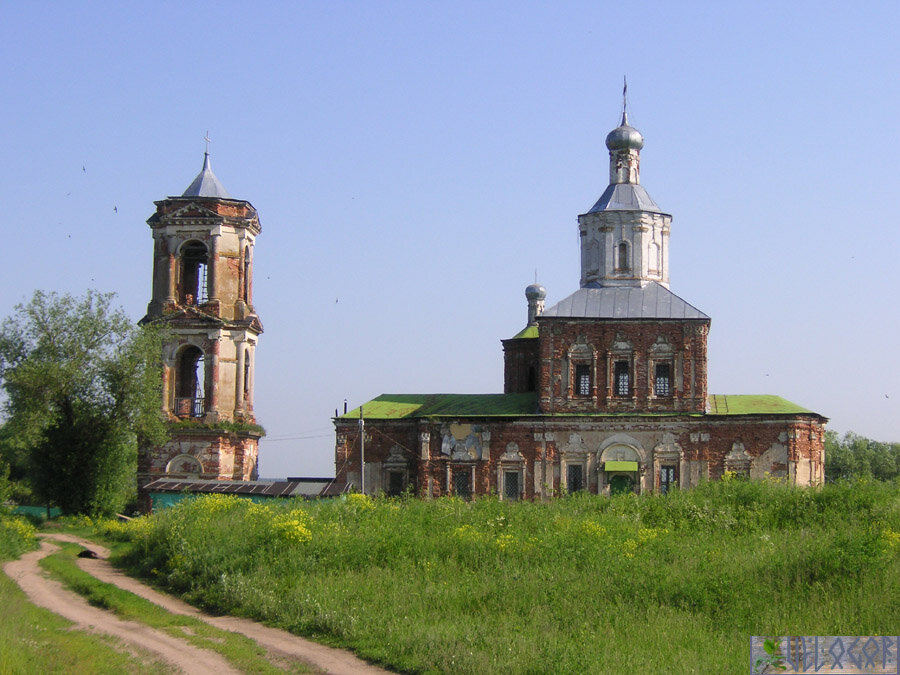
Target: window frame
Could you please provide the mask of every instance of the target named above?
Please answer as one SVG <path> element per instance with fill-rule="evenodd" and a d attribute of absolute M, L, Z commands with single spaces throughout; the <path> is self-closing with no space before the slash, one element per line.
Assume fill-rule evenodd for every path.
<path fill-rule="evenodd" d="M 677 487 L 678 483 L 678 464 L 661 464 L 659 470 L 659 492 L 666 495 L 673 486 Z M 664 475 L 667 478 L 664 480 Z"/>
<path fill-rule="evenodd" d="M 470 501 L 473 495 L 472 474 L 471 468 L 467 467 L 452 467 L 450 471 L 450 476 L 453 495 L 458 496 L 466 501 Z M 465 494 L 462 494 L 458 489 L 458 485 L 461 481 L 458 480 L 458 476 L 464 476 L 465 476 L 466 485 Z"/>
<path fill-rule="evenodd" d="M 613 397 L 622 399 L 630 397 L 633 392 L 633 388 L 631 368 L 631 359 L 613 358 L 613 372 L 612 393 Z M 621 385 L 624 379 L 625 391 L 623 394 Z"/>
<path fill-rule="evenodd" d="M 583 491 L 586 489 L 585 474 L 585 468 L 583 463 L 579 462 L 572 462 L 566 464 L 566 491 L 570 493 Z M 578 486 L 573 488 L 572 483 L 572 474 L 573 470 L 578 470 Z"/>
<path fill-rule="evenodd" d="M 653 396 L 656 398 L 671 398 L 674 396 L 673 375 L 674 369 L 671 361 L 658 361 L 653 364 L 654 373 L 653 378 Z M 660 380 L 662 379 L 659 374 L 660 368 L 667 368 L 667 373 L 665 376 L 665 392 L 660 394 Z"/>
<path fill-rule="evenodd" d="M 573 396 L 580 398 L 588 398 L 592 396 L 592 391 L 593 379 L 591 375 L 591 365 L 588 363 L 573 363 L 574 374 L 573 391 Z M 585 387 L 582 386 L 584 383 Z"/>
<path fill-rule="evenodd" d="M 502 495 L 503 500 L 510 501 L 517 501 L 521 499 L 523 491 L 522 479 L 522 471 L 518 468 L 507 467 L 501 469 L 503 475 L 502 488 L 503 488 Z M 516 489 L 514 496 L 510 496 L 510 486 L 509 481 L 510 477 L 515 477 Z"/>

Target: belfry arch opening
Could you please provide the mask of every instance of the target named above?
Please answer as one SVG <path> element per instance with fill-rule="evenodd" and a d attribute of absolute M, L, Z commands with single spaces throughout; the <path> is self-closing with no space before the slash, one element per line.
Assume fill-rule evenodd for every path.
<path fill-rule="evenodd" d="M 207 246 L 202 242 L 195 239 L 187 242 L 182 246 L 180 256 L 180 303 L 186 305 L 200 304 L 206 302 L 208 298 L 208 264 L 209 258 Z"/>
<path fill-rule="evenodd" d="M 176 364 L 175 393 L 175 414 L 179 417 L 202 417 L 205 413 L 205 393 L 206 371 L 204 354 L 197 346 L 189 346 L 180 351 Z"/>

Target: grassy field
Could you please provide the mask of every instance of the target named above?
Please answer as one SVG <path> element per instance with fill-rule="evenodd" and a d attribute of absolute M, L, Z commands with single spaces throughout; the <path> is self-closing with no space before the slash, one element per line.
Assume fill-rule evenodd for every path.
<path fill-rule="evenodd" d="M 258 618 L 334 645 L 352 648 L 362 656 L 401 671 L 470 673 L 619 672 L 748 672 L 750 635 L 893 635 L 900 624 L 900 489 L 895 485 L 864 483 L 800 490 L 776 483 L 733 481 L 708 483 L 697 489 L 663 496 L 605 498 L 578 494 L 548 503 L 511 503 L 494 500 L 374 500 L 358 495 L 335 501 L 256 504 L 224 496 L 201 497 L 126 526 L 108 524 L 104 533 L 134 542 L 122 559 L 130 567 L 209 609 Z"/>

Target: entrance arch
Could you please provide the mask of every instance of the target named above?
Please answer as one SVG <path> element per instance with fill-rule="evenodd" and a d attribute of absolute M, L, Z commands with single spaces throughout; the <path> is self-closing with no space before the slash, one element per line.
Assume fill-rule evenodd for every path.
<path fill-rule="evenodd" d="M 643 463 L 642 452 L 623 438 L 607 440 L 609 444 L 599 453 L 599 457 L 603 491 L 611 495 L 627 492 L 640 492 L 640 476 Z"/>

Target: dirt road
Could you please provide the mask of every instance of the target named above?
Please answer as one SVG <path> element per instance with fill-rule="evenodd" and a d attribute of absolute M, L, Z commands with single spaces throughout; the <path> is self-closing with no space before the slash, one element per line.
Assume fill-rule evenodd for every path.
<path fill-rule="evenodd" d="M 23 589 L 30 601 L 70 620 L 80 629 L 108 634 L 151 653 L 160 660 L 188 673 L 216 673 L 220 675 L 239 672 L 217 653 L 195 647 L 184 641 L 139 623 L 119 619 L 111 612 L 92 607 L 82 598 L 43 574 L 37 562 L 57 549 L 48 539 L 77 543 L 97 554 L 97 559 L 79 559 L 78 564 L 85 571 L 99 579 L 142 597 L 172 613 L 188 615 L 221 629 L 245 635 L 267 650 L 274 662 L 299 662 L 322 672 L 349 675 L 388 672 L 372 666 L 344 651 L 323 646 L 284 631 L 268 627 L 250 620 L 227 616 L 217 617 L 206 614 L 177 599 L 159 592 L 116 570 L 108 562 L 109 551 L 101 546 L 71 535 L 53 534 L 45 536 L 40 549 L 4 564 L 3 571 Z"/>

